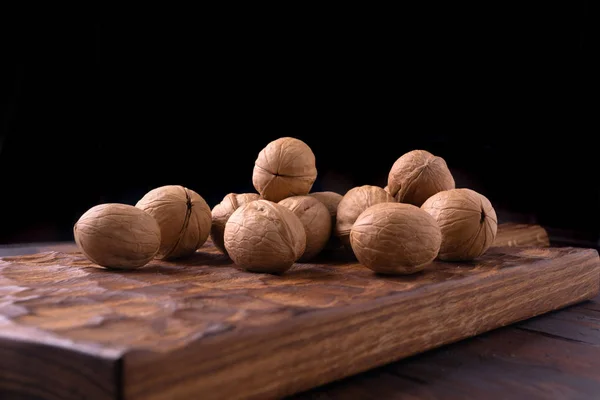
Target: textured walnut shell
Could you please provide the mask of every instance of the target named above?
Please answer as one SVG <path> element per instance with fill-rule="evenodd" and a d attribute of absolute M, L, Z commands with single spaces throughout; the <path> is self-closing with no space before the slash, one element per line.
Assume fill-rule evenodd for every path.
<path fill-rule="evenodd" d="M 226 222 L 236 209 L 252 201 L 260 199 L 260 195 L 253 193 L 246 193 L 242 194 L 230 193 L 224 197 L 224 199 L 212 209 L 212 223 L 210 236 L 215 246 L 224 253 L 226 254 L 227 252 L 224 245 L 224 233 Z"/>
<path fill-rule="evenodd" d="M 493 243 L 497 232 L 497 215 L 490 201 L 484 196 L 474 190 L 466 189 L 454 189 L 437 193 L 426 201 L 420 208 L 429 213 L 437 222 L 440 227 L 442 235 L 442 241 L 438 259 L 446 261 L 461 261 L 472 260 L 484 254 Z"/>
<path fill-rule="evenodd" d="M 314 197 L 323 203 L 327 208 L 330 214 L 331 218 L 331 234 L 327 244 L 324 248 L 329 250 L 339 248 L 342 244 L 340 240 L 334 233 L 336 223 L 337 209 L 340 202 L 344 195 L 335 192 L 329 191 L 324 191 L 322 192 L 313 192 L 308 195 Z"/>
<path fill-rule="evenodd" d="M 360 214 L 368 208 L 373 205 L 386 202 L 395 202 L 395 199 L 381 187 L 369 185 L 365 185 L 351 188 L 343 197 L 338 206 L 336 219 L 335 234 L 341 240 L 344 245 L 350 245 L 349 237 L 352 226 Z"/>
<path fill-rule="evenodd" d="M 308 195 L 315 198 L 325 205 L 329 212 L 331 217 L 335 219 L 337 212 L 337 208 L 339 204 L 343 197 L 341 194 L 335 192 L 329 191 L 325 191 L 321 192 L 313 192 Z"/>
<path fill-rule="evenodd" d="M 424 150 L 413 150 L 401 156 L 393 165 L 388 176 L 388 190 L 391 195 L 395 197 L 398 202 L 407 203 L 420 206 L 431 196 L 441 191 L 455 188 L 455 181 L 444 159 L 436 156 Z"/>
<path fill-rule="evenodd" d="M 205 243 L 210 232 L 212 219 L 210 207 L 200 195 L 194 191 L 179 185 L 168 185 L 152 189 L 137 202 L 136 207 L 142 209 L 156 219 L 161 231 L 161 246 L 155 258 L 167 260 L 189 256 Z"/>
<path fill-rule="evenodd" d="M 282 200 L 278 203 L 293 212 L 300 220 L 304 227 L 306 235 L 306 247 L 304 252 L 298 261 L 305 262 L 311 259 L 317 255 L 323 250 L 331 236 L 332 227 L 330 213 L 325 205 L 315 197 L 309 196 L 293 196 Z"/>
<path fill-rule="evenodd" d="M 442 241 L 440 229 L 433 217 L 418 207 L 403 203 L 381 203 L 370 207 L 358 217 L 351 230 L 350 238 L 352 249 L 359 262 L 375 272 L 387 274 L 409 274 L 421 271 L 428 264 L 436 258 Z"/>
<path fill-rule="evenodd" d="M 103 267 L 119 269 L 133 269 L 143 266 L 153 259 L 159 248 L 161 240 L 160 229 L 155 219 L 143 211 L 131 205 L 111 203 L 94 206 L 86 211 L 75 224 L 73 229 L 75 242 L 82 253 L 91 261 Z"/>
<path fill-rule="evenodd" d="M 291 196 L 308 194 L 317 177 L 317 173 L 314 154 L 308 145 L 299 139 L 288 137 L 283 137 L 269 143 L 259 154 L 255 162 L 252 179 L 254 187 L 264 199 L 276 202 Z"/>
<path fill-rule="evenodd" d="M 306 246 L 306 234 L 301 221 L 294 213 L 285 207 L 267 200 L 257 200 L 238 208 L 227 221 L 224 234 L 225 247 L 230 257 L 236 265 L 249 271 L 271 273 L 282 273 L 289 269 L 304 253 Z"/>

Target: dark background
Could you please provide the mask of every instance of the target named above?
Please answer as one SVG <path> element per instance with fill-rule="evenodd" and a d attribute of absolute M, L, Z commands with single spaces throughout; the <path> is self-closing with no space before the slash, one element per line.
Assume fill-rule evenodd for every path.
<path fill-rule="evenodd" d="M 599 46 L 586 1 L 513 8 L 507 5 L 467 6 L 463 9 L 428 6 L 416 14 L 387 10 L 303 10 L 255 19 L 239 14 L 210 14 L 196 20 L 132 17 L 109 20 L 45 19 L 20 21 L 8 27 L 3 54 L 0 165 L 0 243 L 72 240 L 72 224 L 91 206 L 108 201 L 134 204 L 146 191 L 163 184 L 181 184 L 199 192 L 212 208 L 226 193 L 253 191 L 251 180 L 253 163 L 259 151 L 271 140 L 290 135 L 306 141 L 316 154 L 319 176 L 313 190 L 345 191 L 358 184 L 385 185 L 388 168 L 406 151 L 421 147 L 445 158 L 460 187 L 470 187 L 486 195 L 496 207 L 501 221 L 541 223 L 560 241 L 595 247 L 600 236 L 597 156 L 598 122 L 592 118 L 590 56 Z"/>

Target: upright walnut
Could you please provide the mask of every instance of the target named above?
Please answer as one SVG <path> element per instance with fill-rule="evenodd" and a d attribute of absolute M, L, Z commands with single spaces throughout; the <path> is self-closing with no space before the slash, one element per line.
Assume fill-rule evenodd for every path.
<path fill-rule="evenodd" d="M 365 185 L 351 188 L 343 197 L 338 206 L 336 219 L 335 234 L 341 240 L 344 245 L 350 245 L 349 237 L 352 226 L 360 214 L 369 207 L 376 204 L 387 202 L 395 202 L 394 198 L 381 187 L 370 185 Z"/>
<path fill-rule="evenodd" d="M 422 270 L 428 264 L 436 258 L 441 244 L 441 233 L 435 219 L 418 207 L 404 203 L 381 203 L 372 206 L 367 209 L 358 217 L 351 230 L 350 239 L 353 252 L 360 263 L 378 273 L 393 274 L 411 274 Z"/>
<path fill-rule="evenodd" d="M 472 260 L 484 254 L 493 243 L 497 232 L 497 217 L 493 206 L 486 197 L 471 189 L 454 189 L 440 192 L 429 198 L 420 208 L 432 215 L 440 227 L 442 235 L 442 241 L 438 259 L 448 261 L 455 261 Z"/>
<path fill-rule="evenodd" d="M 306 246 L 306 233 L 301 221 L 295 214 L 285 207 L 267 200 L 256 200 L 239 207 L 231 216 L 225 225 L 224 239 L 225 247 L 230 257 L 236 265 L 249 271 L 271 273 L 282 273 L 289 269 L 304 253 Z"/>
<path fill-rule="evenodd" d="M 341 247 L 341 242 L 339 238 L 334 234 L 334 230 L 336 223 L 337 209 L 340 202 L 343 197 L 341 194 L 335 192 L 329 191 L 323 191 L 321 192 L 315 192 L 308 194 L 311 196 L 322 202 L 327 208 L 330 214 L 331 218 L 331 234 L 327 244 L 326 243 L 325 249 L 335 249 Z"/>
<path fill-rule="evenodd" d="M 398 202 L 407 203 L 420 206 L 430 197 L 436 193 L 441 191 L 455 188 L 455 181 L 444 159 L 436 156 L 424 150 L 413 150 L 401 156 L 393 165 L 388 176 L 388 190 L 391 195 L 395 197 Z"/>
<path fill-rule="evenodd" d="M 212 221 L 210 208 L 202 197 L 194 191 L 179 185 L 168 185 L 153 189 L 146 194 L 137 202 L 136 207 L 145 211 L 156 219 L 161 231 L 161 246 L 155 258 L 162 259 L 174 259 L 189 256 L 205 243 L 209 235 Z"/>
<path fill-rule="evenodd" d="M 151 260 L 159 250 L 161 240 L 160 229 L 154 218 L 140 209 L 126 204 L 108 203 L 95 206 L 84 213 L 75 224 L 73 229 L 75 242 L 82 253 L 91 261 L 103 267 L 119 269 L 131 269 L 143 266 Z"/>
<path fill-rule="evenodd" d="M 327 243 L 331 235 L 332 226 L 330 214 L 326 206 L 316 198 L 311 196 L 293 196 L 282 200 L 278 203 L 293 212 L 300 220 L 304 227 L 306 235 L 306 248 L 303 254 L 298 261 L 305 262 L 311 259 L 320 253 Z"/>
<path fill-rule="evenodd" d="M 224 199 L 212 209 L 212 224 L 210 236 L 215 246 L 224 253 L 226 254 L 227 252 L 224 245 L 224 233 L 226 222 L 236 209 L 252 201 L 260 199 L 259 195 L 255 193 L 248 193 L 242 194 L 230 193 L 224 197 Z"/>
<path fill-rule="evenodd" d="M 315 157 L 309 146 L 299 139 L 288 137 L 283 137 L 269 143 L 259 154 L 254 167 L 252 180 L 254 186 L 264 199 L 276 202 L 291 196 L 308 194 L 317 177 Z"/>

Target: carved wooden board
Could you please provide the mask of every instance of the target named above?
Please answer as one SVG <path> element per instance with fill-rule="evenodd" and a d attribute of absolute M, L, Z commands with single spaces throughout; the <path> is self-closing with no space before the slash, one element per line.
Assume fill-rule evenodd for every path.
<path fill-rule="evenodd" d="M 191 259 L 179 263 L 155 262 L 137 271 L 112 272 L 94 266 L 78 253 L 51 252 L 0 259 L 0 398 L 95 399 L 259 399 L 278 398 L 449 343 L 594 297 L 599 291 L 600 263 L 596 250 L 565 248 L 493 248 L 476 263 L 435 263 L 423 273 L 405 277 L 378 276 L 353 261 L 340 258 L 313 264 L 298 264 L 281 276 L 241 272 L 209 243 Z"/>
<path fill-rule="evenodd" d="M 502 246 L 515 247 L 523 247 L 528 246 L 545 247 L 550 245 L 550 242 L 547 231 L 540 225 L 535 225 L 511 223 L 498 224 L 498 231 L 493 246 L 498 247 Z"/>

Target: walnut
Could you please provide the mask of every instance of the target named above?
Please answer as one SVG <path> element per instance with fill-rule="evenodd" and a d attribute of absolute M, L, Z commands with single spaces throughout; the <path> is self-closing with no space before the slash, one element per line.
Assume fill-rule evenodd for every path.
<path fill-rule="evenodd" d="M 418 207 L 404 203 L 381 203 L 372 206 L 367 209 L 358 217 L 351 230 L 350 239 L 353 252 L 360 263 L 377 273 L 392 274 L 410 274 L 421 271 L 437 256 L 442 239 L 440 229 L 433 217 Z"/>
<path fill-rule="evenodd" d="M 308 145 L 299 139 L 288 137 L 283 137 L 269 143 L 259 154 L 254 167 L 252 181 L 255 188 L 264 199 L 276 202 L 291 196 L 308 194 L 317 177 L 317 173 L 314 154 Z"/>
<path fill-rule="evenodd" d="M 327 208 L 332 218 L 335 219 L 337 212 L 337 208 L 340 202 L 343 197 L 341 194 L 335 192 L 329 191 L 325 191 L 321 192 L 313 192 L 308 195 L 315 198 L 324 204 Z"/>
<path fill-rule="evenodd" d="M 285 207 L 273 202 L 261 199 L 248 203 L 234 211 L 226 224 L 224 235 L 225 247 L 230 257 L 236 265 L 249 271 L 271 273 L 282 273 L 289 269 L 304 253 L 306 246 L 306 235 L 304 227 L 299 218 L 291 211 Z"/>
<path fill-rule="evenodd" d="M 212 223 L 210 236 L 215 246 L 224 253 L 227 254 L 224 244 L 224 233 L 226 222 L 236 209 L 252 201 L 260 199 L 260 195 L 253 193 L 235 194 L 237 193 L 230 193 L 223 198 L 223 200 L 212 209 Z"/>
<path fill-rule="evenodd" d="M 343 197 L 338 206 L 335 229 L 335 234 L 342 242 L 346 246 L 350 245 L 349 237 L 352 226 L 360 214 L 365 210 L 371 206 L 379 203 L 390 202 L 395 202 L 395 199 L 381 187 L 370 185 L 364 185 L 350 189 Z"/>
<path fill-rule="evenodd" d="M 436 193 L 441 191 L 455 188 L 455 181 L 444 159 L 436 156 L 424 150 L 413 150 L 401 156 L 393 165 L 388 176 L 388 190 L 391 195 L 395 197 L 398 202 L 407 203 L 420 206 L 430 197 Z"/>
<path fill-rule="evenodd" d="M 119 269 L 132 269 L 144 266 L 153 259 L 159 248 L 161 240 L 160 229 L 155 219 L 143 211 L 131 205 L 112 203 L 107 203 L 94 206 L 85 212 L 75 224 L 73 229 L 75 242 L 82 253 L 91 261 L 103 267 Z"/>
<path fill-rule="evenodd" d="M 303 254 L 298 261 L 305 262 L 311 259 L 320 253 L 324 248 L 331 236 L 332 227 L 330 213 L 325 205 L 315 197 L 309 196 L 293 196 L 282 200 L 278 203 L 293 212 L 300 220 L 304 227 L 306 235 L 306 248 Z"/>
<path fill-rule="evenodd" d="M 330 214 L 331 218 L 331 234 L 327 244 L 326 243 L 325 249 L 335 249 L 340 247 L 342 243 L 338 237 L 334 233 L 335 223 L 336 225 L 337 208 L 343 196 L 338 193 L 330 191 L 325 191 L 321 192 L 313 192 L 308 195 L 314 197 L 323 203 L 327 208 Z"/>
<path fill-rule="evenodd" d="M 453 189 L 437 193 L 428 199 L 420 208 L 432 215 L 440 227 L 442 235 L 442 241 L 438 259 L 446 261 L 457 261 L 472 260 L 484 254 L 495 240 L 497 229 L 497 217 L 493 206 L 485 196 L 473 190 L 464 188 L 465 189 Z"/>
<path fill-rule="evenodd" d="M 161 246 L 155 258 L 166 260 L 189 256 L 205 243 L 209 235 L 212 221 L 210 208 L 203 198 L 194 191 L 179 185 L 167 185 L 153 189 L 147 193 L 137 202 L 136 206 L 153 216 L 159 224 L 161 232 Z"/>

